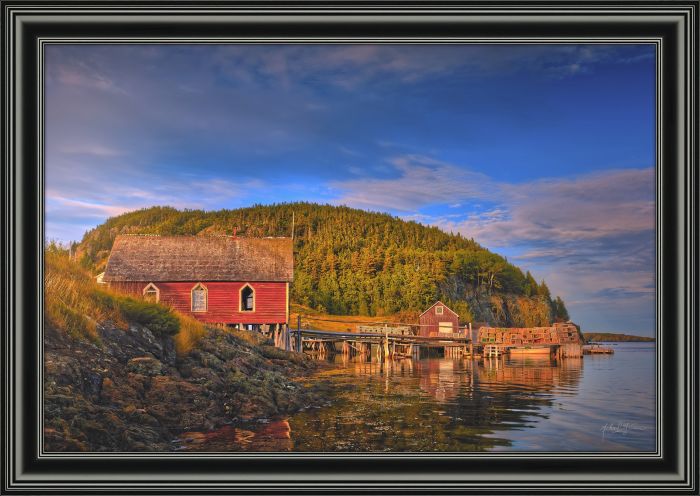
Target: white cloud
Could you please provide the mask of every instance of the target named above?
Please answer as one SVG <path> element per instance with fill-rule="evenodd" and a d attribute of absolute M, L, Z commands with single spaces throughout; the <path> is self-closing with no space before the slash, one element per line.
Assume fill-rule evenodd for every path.
<path fill-rule="evenodd" d="M 129 184 L 130 178 L 121 183 L 118 176 L 111 181 L 103 182 L 97 181 L 91 182 L 89 188 L 79 186 L 70 190 L 48 188 L 45 194 L 47 226 L 49 236 L 63 242 L 80 239 L 85 231 L 108 218 L 127 212 L 156 205 L 166 205 L 181 209 L 186 208 L 208 210 L 242 206 L 246 200 L 246 191 L 267 187 L 265 183 L 256 179 L 245 180 L 234 182 L 216 178 L 194 178 L 172 177 L 167 179 L 152 177 L 139 182 L 145 186 L 135 187 Z"/>
<path fill-rule="evenodd" d="M 332 182 L 331 186 L 340 192 L 337 203 L 362 208 L 374 208 L 410 212 L 422 206 L 435 203 L 444 204 L 457 200 L 466 200 L 486 197 L 487 193 L 482 186 L 491 181 L 483 174 L 466 170 L 422 155 L 407 155 L 394 158 L 390 162 L 398 176 L 390 179 L 372 178 Z"/>
<path fill-rule="evenodd" d="M 66 210 L 79 212 L 79 217 L 89 217 L 102 218 L 116 216 L 133 209 L 131 206 L 103 204 L 91 201 L 74 198 L 67 198 L 49 193 L 46 196 L 47 206 L 46 210 L 47 214 L 58 213 Z"/>
<path fill-rule="evenodd" d="M 500 184 L 496 186 L 498 198 L 504 202 L 504 207 L 471 218 L 451 228 L 475 237 L 491 245 L 506 246 L 515 242 L 536 241 L 546 239 L 568 241 L 592 240 L 654 229 L 654 177 L 653 168 L 620 170 L 591 174 L 579 178 L 536 181 L 520 185 Z"/>

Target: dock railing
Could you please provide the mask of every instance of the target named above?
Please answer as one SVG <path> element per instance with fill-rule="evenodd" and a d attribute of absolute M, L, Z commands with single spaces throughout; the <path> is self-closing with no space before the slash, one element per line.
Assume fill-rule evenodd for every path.
<path fill-rule="evenodd" d="M 412 331 L 410 326 L 391 326 L 386 324 L 384 325 L 358 325 L 358 333 L 383 333 L 391 335 L 411 335 L 416 334 Z"/>
<path fill-rule="evenodd" d="M 446 339 L 464 339 L 468 338 L 468 334 L 464 332 L 451 333 L 439 332 L 430 332 L 429 337 L 441 338 Z"/>

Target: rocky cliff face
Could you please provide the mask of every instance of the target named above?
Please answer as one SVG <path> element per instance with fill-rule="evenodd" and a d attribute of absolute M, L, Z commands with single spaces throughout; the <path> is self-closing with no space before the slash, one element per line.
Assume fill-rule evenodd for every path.
<path fill-rule="evenodd" d="M 175 448 L 173 442 L 180 432 L 193 430 L 206 431 L 241 420 L 264 418 L 291 412 L 318 402 L 319 398 L 290 379 L 311 372 L 317 365 L 307 359 L 266 345 L 255 346 L 228 331 L 213 329 L 187 357 L 177 357 L 171 337 L 157 337 L 145 327 L 132 325 L 125 331 L 110 325 L 98 326 L 100 344 L 74 339 L 48 327 L 45 334 L 44 403 L 44 438 L 46 451 L 167 451 Z"/>

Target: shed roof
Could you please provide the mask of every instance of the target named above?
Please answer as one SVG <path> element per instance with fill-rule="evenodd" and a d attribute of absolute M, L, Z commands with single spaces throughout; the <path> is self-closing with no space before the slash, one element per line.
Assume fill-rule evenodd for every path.
<path fill-rule="evenodd" d="M 115 240 L 104 274 L 104 282 L 144 281 L 293 281 L 293 243 L 291 238 L 241 238 L 225 236 L 168 236 L 146 235 L 118 235 Z"/>

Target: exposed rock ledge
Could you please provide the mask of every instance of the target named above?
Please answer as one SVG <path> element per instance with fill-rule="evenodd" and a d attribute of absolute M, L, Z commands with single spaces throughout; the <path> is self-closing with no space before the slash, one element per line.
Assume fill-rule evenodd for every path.
<path fill-rule="evenodd" d="M 292 412 L 321 401 L 317 394 L 301 386 L 290 378 L 308 374 L 316 365 L 308 359 L 267 346 L 253 346 L 230 332 L 214 329 L 200 342 L 198 349 L 181 359 L 177 358 L 172 338 L 159 338 L 144 327 L 133 326 L 127 331 L 106 324 L 99 328 L 101 345 L 75 340 L 50 328 L 46 330 L 44 379 L 45 447 L 46 451 L 167 451 L 175 448 L 173 441 L 179 433 L 192 430 L 206 431 L 241 420 L 264 418 Z"/>

